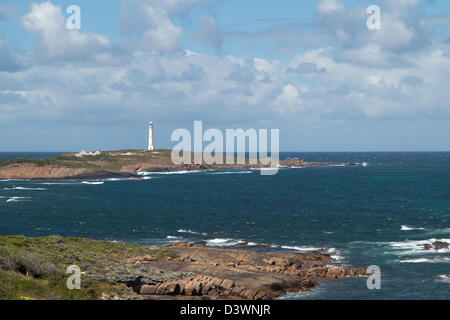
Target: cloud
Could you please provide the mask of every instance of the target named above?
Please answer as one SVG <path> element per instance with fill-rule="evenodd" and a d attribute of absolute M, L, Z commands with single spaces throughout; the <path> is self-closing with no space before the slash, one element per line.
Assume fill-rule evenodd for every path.
<path fill-rule="evenodd" d="M 182 79 L 186 81 L 199 81 L 203 80 L 206 76 L 206 72 L 204 71 L 203 67 L 200 66 L 195 64 L 189 63 L 187 70 L 183 71 L 182 75 Z"/>
<path fill-rule="evenodd" d="M 289 72 L 303 74 L 326 73 L 324 72 L 326 72 L 325 68 L 322 68 L 318 67 L 316 63 L 306 62 L 302 62 L 304 63 L 300 63 L 297 67 L 293 68 L 288 68 L 287 70 L 288 74 Z"/>
<path fill-rule="evenodd" d="M 450 94 L 447 89 L 450 60 L 448 47 L 433 45 L 417 14 L 416 1 L 387 2 L 382 31 L 373 32 L 365 27 L 365 8 L 343 6 L 342 1 L 322 1 L 318 7 L 316 21 L 308 24 L 311 41 L 289 59 L 283 60 L 246 56 L 240 57 L 230 54 L 211 55 L 187 50 L 183 44 L 183 29 L 174 23 L 175 17 L 186 15 L 199 1 L 153 1 L 127 1 L 128 5 L 136 7 L 142 31 L 124 28 L 131 38 L 114 44 L 103 35 L 65 29 L 61 8 L 48 2 L 32 5 L 22 20 L 23 27 L 39 39 L 39 51 L 28 52 L 31 62 L 26 69 L 17 70 L 13 73 L 0 73 L 0 123 L 33 123 L 85 125 L 116 127 L 125 123 L 134 126 L 146 119 L 154 119 L 167 123 L 182 123 L 200 118 L 212 125 L 235 124 L 252 127 L 256 124 L 293 125 L 304 122 L 403 119 L 450 119 Z M 221 32 L 214 18 L 209 16 L 202 19 L 205 24 L 218 28 L 204 31 L 199 38 L 221 50 L 230 33 L 219 36 Z M 257 34 L 257 41 L 272 41 L 281 51 L 284 47 L 283 42 L 298 46 L 301 41 L 285 36 L 278 37 L 276 32 L 284 29 L 275 29 Z M 15 69 L 5 63 L 0 45 L 0 70 Z M 127 16 L 132 16 L 130 10 L 122 15 L 125 28 Z"/>
<path fill-rule="evenodd" d="M 100 61 L 104 59 L 103 55 L 110 46 L 109 39 L 102 35 L 95 33 L 83 33 L 77 30 L 69 30 L 66 26 L 66 20 L 62 12 L 61 7 L 54 5 L 48 1 L 41 3 L 30 3 L 31 10 L 22 19 L 22 25 L 27 31 L 37 34 L 41 48 L 41 58 L 50 59 L 60 59 L 69 61 L 75 59 L 90 59 Z"/>
<path fill-rule="evenodd" d="M 297 111 L 301 107 L 302 101 L 300 97 L 299 92 L 297 88 L 291 84 L 287 84 L 289 85 L 284 86 L 281 94 L 277 96 L 276 101 L 276 109 L 283 115 L 293 113 Z"/>
<path fill-rule="evenodd" d="M 173 23 L 174 17 L 187 15 L 191 8 L 203 0 L 169 0 L 165 1 L 155 0 L 125 0 L 125 8 L 121 12 L 121 23 L 125 33 L 135 31 L 137 35 L 131 43 L 132 50 L 143 50 L 156 52 L 161 54 L 176 53 L 181 52 L 183 48 L 182 41 L 182 29 Z M 137 24 L 143 31 L 135 29 Z M 129 5 L 133 8 L 129 10 Z"/>
<path fill-rule="evenodd" d="M 339 0 L 321 0 L 318 5 L 317 10 L 320 14 L 326 14 L 324 15 L 334 14 L 344 9 L 344 7 L 343 3 Z"/>

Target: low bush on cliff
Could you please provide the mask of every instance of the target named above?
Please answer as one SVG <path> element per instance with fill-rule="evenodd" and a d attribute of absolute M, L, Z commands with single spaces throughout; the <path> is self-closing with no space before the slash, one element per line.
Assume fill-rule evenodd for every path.
<path fill-rule="evenodd" d="M 0 299 L 90 299 L 100 299 L 103 293 L 114 293 L 120 295 L 132 295 L 131 289 L 120 283 L 108 280 L 107 273 L 124 267 L 126 259 L 138 256 L 151 255 L 178 257 L 173 252 L 136 244 L 116 243 L 105 241 L 96 241 L 79 238 L 63 238 L 59 236 L 52 236 L 37 238 L 31 238 L 23 236 L 0 236 Z M 81 268 L 82 273 L 81 290 L 69 290 L 65 284 L 70 274 L 65 273 L 67 267 L 74 264 Z"/>
<path fill-rule="evenodd" d="M 56 275 L 61 272 L 54 264 L 47 261 L 43 259 L 38 255 L 31 253 L 25 253 L 21 254 L 17 253 L 10 254 L 7 250 L 3 249 L 4 250 L 0 250 L 0 268 L 4 270 L 10 271 L 14 271 L 35 278 L 44 278 L 44 277 Z"/>

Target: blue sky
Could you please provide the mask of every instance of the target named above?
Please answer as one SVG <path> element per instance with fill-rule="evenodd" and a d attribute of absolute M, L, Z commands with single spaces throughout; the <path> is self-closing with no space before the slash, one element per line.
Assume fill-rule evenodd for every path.
<path fill-rule="evenodd" d="M 320 0 L 315 1 L 201 0 L 79 0 L 29 1 L 2 1 L 0 8 L 0 151 L 71 151 L 146 147 L 147 121 L 154 120 L 157 147 L 171 148 L 170 133 L 177 128 L 192 129 L 194 120 L 202 120 L 206 128 L 280 128 L 280 144 L 283 151 L 369 151 L 450 150 L 450 93 L 447 89 L 450 72 L 450 3 L 445 0 Z M 66 8 L 74 3 L 81 8 L 81 30 L 68 30 L 65 26 Z M 368 30 L 366 8 L 372 4 L 381 6 L 382 30 Z"/>

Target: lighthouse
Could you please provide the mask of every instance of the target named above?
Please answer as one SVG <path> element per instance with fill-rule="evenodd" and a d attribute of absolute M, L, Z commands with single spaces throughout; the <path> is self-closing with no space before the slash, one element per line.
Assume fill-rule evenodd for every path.
<path fill-rule="evenodd" d="M 154 150 L 154 146 L 153 131 L 153 125 L 151 121 L 149 124 L 149 136 L 148 147 L 148 151 L 152 151 Z"/>

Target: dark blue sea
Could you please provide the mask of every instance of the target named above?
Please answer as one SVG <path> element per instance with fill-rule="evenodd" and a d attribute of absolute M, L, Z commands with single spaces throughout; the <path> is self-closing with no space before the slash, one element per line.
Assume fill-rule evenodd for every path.
<path fill-rule="evenodd" d="M 311 161 L 366 162 L 367 167 L 324 167 L 281 169 L 276 176 L 263 176 L 253 170 L 229 170 L 147 175 L 146 180 L 124 180 L 61 182 L 17 181 L 0 181 L 0 235 L 20 234 L 30 236 L 61 235 L 158 245 L 175 241 L 206 241 L 211 244 L 225 246 L 245 242 L 280 246 L 287 250 L 303 251 L 318 248 L 326 248 L 343 265 L 361 267 L 377 265 L 381 268 L 381 290 L 368 290 L 365 277 L 322 281 L 319 288 L 309 293 L 288 295 L 288 299 L 450 299 L 450 283 L 441 276 L 450 273 L 450 250 L 425 251 L 418 245 L 439 240 L 450 242 L 450 153 L 282 153 L 281 158 L 298 158 Z M 45 157 L 53 154 L 38 154 L 0 153 L 0 160 L 16 157 Z"/>

